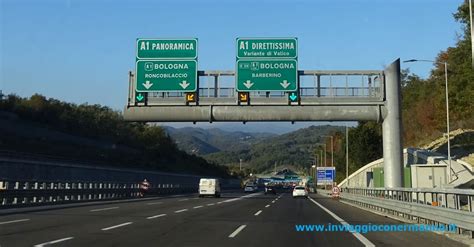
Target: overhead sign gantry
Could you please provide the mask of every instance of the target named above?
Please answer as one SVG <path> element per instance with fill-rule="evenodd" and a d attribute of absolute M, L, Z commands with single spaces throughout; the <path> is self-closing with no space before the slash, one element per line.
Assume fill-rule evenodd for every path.
<path fill-rule="evenodd" d="M 130 85 L 128 103 L 124 112 L 124 120 L 129 121 L 152 122 L 210 122 L 289 121 L 366 121 L 370 120 L 382 122 L 384 163 L 384 178 L 386 187 L 401 187 L 403 161 L 402 152 L 400 92 L 400 63 L 399 59 L 390 64 L 385 70 L 298 70 L 297 38 L 238 38 L 237 42 L 236 63 L 236 71 L 197 70 L 197 39 L 137 39 L 136 73 L 129 72 Z M 224 86 L 219 80 L 223 77 L 234 77 L 234 87 Z M 304 77 L 313 77 L 315 84 L 302 86 Z M 207 77 L 207 85 L 199 85 L 200 77 Z M 214 85 L 209 84 L 209 78 L 214 78 Z M 355 80 L 362 84 L 355 86 Z M 338 80 L 338 86 L 333 85 Z"/>

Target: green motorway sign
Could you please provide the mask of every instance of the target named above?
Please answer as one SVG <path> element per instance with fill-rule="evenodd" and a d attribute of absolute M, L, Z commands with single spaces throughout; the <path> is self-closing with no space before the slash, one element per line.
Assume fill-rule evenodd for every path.
<path fill-rule="evenodd" d="M 292 58 L 297 59 L 297 38 L 237 38 L 237 59 L 246 58 Z"/>
<path fill-rule="evenodd" d="M 293 91 L 297 90 L 297 61 L 293 59 L 246 59 L 237 61 L 236 76 L 237 91 Z"/>
<path fill-rule="evenodd" d="M 136 50 L 137 48 L 137 59 L 197 59 L 197 39 L 137 39 Z"/>
<path fill-rule="evenodd" d="M 179 92 L 194 92 L 197 87 L 197 62 L 194 60 L 138 60 L 136 63 L 136 91 L 141 92 L 148 92 L 152 91 L 157 92 L 170 92 L 174 91 Z"/>

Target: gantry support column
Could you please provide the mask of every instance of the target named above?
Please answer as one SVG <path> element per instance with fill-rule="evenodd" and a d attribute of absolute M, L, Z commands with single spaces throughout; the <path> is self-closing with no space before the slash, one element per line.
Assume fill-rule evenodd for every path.
<path fill-rule="evenodd" d="M 401 102 L 401 87 L 400 64 L 400 59 L 398 59 L 385 69 L 385 87 L 386 99 L 385 104 L 386 114 L 382 124 L 383 140 L 384 172 L 384 184 L 385 188 L 403 187 L 403 152 L 402 141 Z"/>

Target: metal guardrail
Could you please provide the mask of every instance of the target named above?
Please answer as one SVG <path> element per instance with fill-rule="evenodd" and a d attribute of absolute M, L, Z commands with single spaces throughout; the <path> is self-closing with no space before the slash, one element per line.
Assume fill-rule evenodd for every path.
<path fill-rule="evenodd" d="M 77 181 L 0 181 L 0 209 L 5 208 L 23 206 L 29 206 L 55 204 L 91 201 L 119 199 L 134 198 L 140 197 L 140 183 L 97 182 Z M 197 186 L 168 183 L 154 183 L 150 187 L 146 195 L 174 194 L 179 193 L 188 193 L 197 191 Z"/>
<path fill-rule="evenodd" d="M 442 224 L 446 225 L 453 224 L 457 225 L 459 234 L 463 234 L 467 233 L 474 239 L 474 212 L 473 208 L 474 198 L 474 190 L 458 189 L 428 189 L 394 188 L 389 189 L 381 188 L 342 188 L 341 199 L 350 203 L 386 214 L 395 216 L 411 222 L 430 224 Z"/>

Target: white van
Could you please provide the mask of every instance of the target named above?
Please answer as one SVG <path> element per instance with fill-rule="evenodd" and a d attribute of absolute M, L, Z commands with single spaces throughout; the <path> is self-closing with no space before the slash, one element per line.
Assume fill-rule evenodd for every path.
<path fill-rule="evenodd" d="M 220 197 L 221 193 L 220 183 L 218 179 L 202 178 L 200 179 L 199 188 L 199 197 L 207 196 L 211 195 L 215 197 Z"/>

